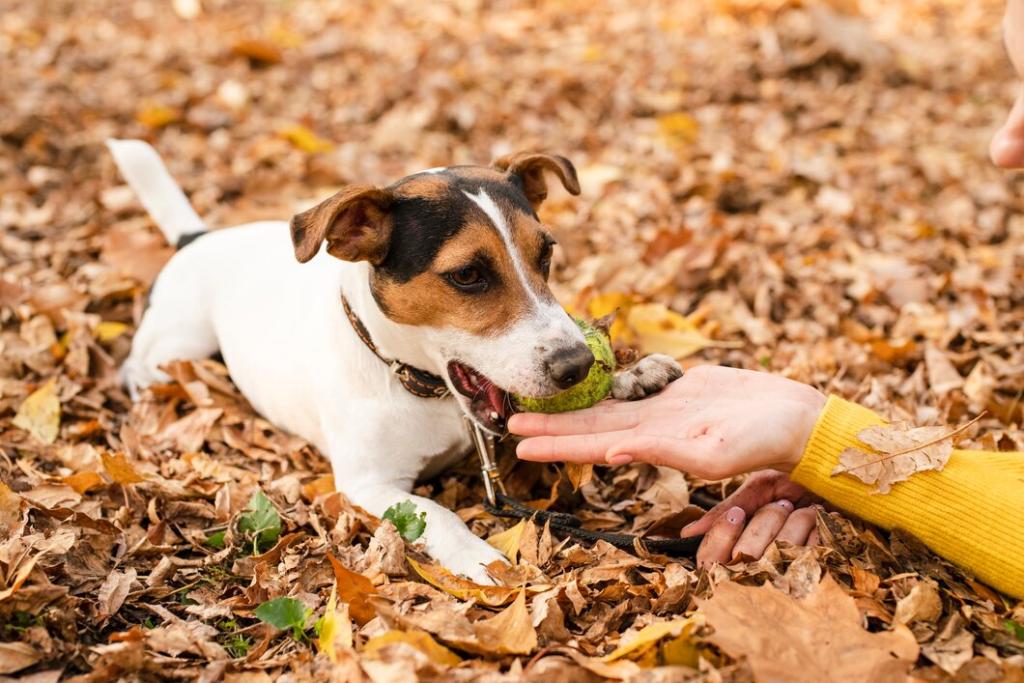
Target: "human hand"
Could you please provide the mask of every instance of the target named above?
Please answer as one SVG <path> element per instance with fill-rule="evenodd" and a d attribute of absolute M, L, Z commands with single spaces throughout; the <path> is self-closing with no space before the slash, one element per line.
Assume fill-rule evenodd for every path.
<path fill-rule="evenodd" d="M 1019 168 L 1024 166 L 1024 88 L 1022 88 L 1006 120 L 991 140 L 989 152 L 990 157 L 995 164 L 1003 168 Z M 1003 21 L 1003 38 L 1007 53 L 1019 79 L 1024 80 L 1024 0 L 1008 0 Z"/>
<path fill-rule="evenodd" d="M 817 542 L 816 520 L 818 499 L 783 473 L 766 471 L 752 474 L 736 491 L 709 511 L 700 519 L 683 528 L 681 534 L 684 538 L 705 534 L 696 556 L 698 567 L 716 562 L 725 564 L 743 557 L 759 559 L 772 541 L 785 541 L 794 545 L 813 545 Z"/>
<path fill-rule="evenodd" d="M 813 387 L 772 374 L 710 365 L 694 367 L 654 397 L 632 402 L 607 401 L 585 410 L 550 415 L 525 413 L 511 416 L 508 427 L 511 432 L 528 437 L 518 445 L 517 454 L 520 459 L 543 462 L 559 461 L 619 465 L 637 460 L 660 466 L 669 466 L 708 480 L 721 479 L 759 469 L 792 470 L 799 460 L 826 398 Z"/>

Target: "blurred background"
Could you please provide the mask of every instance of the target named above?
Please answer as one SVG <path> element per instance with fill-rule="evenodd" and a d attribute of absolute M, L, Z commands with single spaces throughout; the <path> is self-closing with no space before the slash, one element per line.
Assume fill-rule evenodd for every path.
<path fill-rule="evenodd" d="M 456 2 L 148 0 L 8 0 L 0 20 L 0 266 L 5 274 L 0 303 L 33 299 L 36 312 L 68 307 L 132 324 L 146 287 L 168 252 L 101 147 L 107 136 L 147 138 L 157 147 L 201 214 L 217 227 L 257 218 L 283 218 L 350 182 L 386 183 L 426 167 L 485 162 L 512 150 L 545 149 L 568 156 L 579 170 L 583 193 L 576 199 L 555 191 L 541 213 L 563 245 L 554 278 L 564 304 L 597 315 L 617 306 L 624 311 L 620 340 L 652 351 L 666 346 L 689 363 L 711 361 L 771 369 L 916 421 L 950 420 L 989 409 L 985 446 L 1024 446 L 1021 433 L 1024 237 L 1017 177 L 989 166 L 985 147 L 1017 91 L 999 36 L 1003 2 L 945 0 L 794 2 L 781 0 Z M 635 302 L 654 303 L 633 317 Z"/>

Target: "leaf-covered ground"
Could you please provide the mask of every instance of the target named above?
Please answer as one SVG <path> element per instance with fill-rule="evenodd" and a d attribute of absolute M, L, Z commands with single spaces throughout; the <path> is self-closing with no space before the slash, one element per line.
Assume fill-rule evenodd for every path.
<path fill-rule="evenodd" d="M 511 150 L 545 148 L 570 156 L 580 171 L 583 196 L 554 195 L 541 214 L 560 239 L 555 288 L 567 306 L 592 314 L 625 304 L 619 342 L 682 354 L 686 363 L 719 362 L 782 373 L 918 425 L 963 423 L 987 411 L 963 436 L 988 449 L 1024 448 L 1024 225 L 1019 181 L 986 162 L 985 143 L 1016 92 L 998 34 L 1002 2 L 928 0 L 644 2 L 230 2 L 226 0 L 11 0 L 0 15 L 0 673 L 35 680 L 525 680 L 899 680 L 909 668 L 922 680 L 1022 680 L 1024 608 L 965 576 L 905 536 L 880 532 L 834 514 L 819 519 L 822 548 L 775 548 L 761 561 L 698 573 L 690 562 L 567 543 L 528 523 L 496 538 L 519 562 L 501 577 L 508 588 L 481 590 L 443 576 L 395 530 L 332 494 L 328 466 L 318 452 L 255 416 L 215 361 L 173 365 L 174 380 L 133 406 L 115 378 L 153 276 L 170 253 L 114 169 L 101 143 L 107 136 L 149 138 L 210 224 L 224 226 L 255 218 L 283 218 L 348 182 L 383 183 L 423 167 L 484 162 Z M 604 471 L 576 494 L 555 469 L 519 464 L 506 454 L 501 463 L 514 494 L 580 514 L 591 528 L 630 529 L 670 523 L 697 487 L 717 496 L 737 483 L 708 485 L 640 464 Z M 472 463 L 419 489 L 458 511 L 479 535 L 495 536 L 511 526 L 484 513 Z"/>

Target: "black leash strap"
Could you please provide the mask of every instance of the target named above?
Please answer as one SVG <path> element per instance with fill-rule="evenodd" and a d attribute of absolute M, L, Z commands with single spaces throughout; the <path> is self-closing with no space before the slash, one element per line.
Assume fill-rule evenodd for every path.
<path fill-rule="evenodd" d="M 664 539 L 645 538 L 635 534 L 595 531 L 582 528 L 582 522 L 577 517 L 564 513 L 539 510 L 527 506 L 512 497 L 500 493 L 495 495 L 497 504 L 493 505 L 488 501 L 483 502 L 485 509 L 491 514 L 505 518 L 531 519 L 540 525 L 549 524 L 553 532 L 590 542 L 604 541 L 620 549 L 633 553 L 637 552 L 637 544 L 641 545 L 646 552 L 681 557 L 694 557 L 703 537 Z"/>

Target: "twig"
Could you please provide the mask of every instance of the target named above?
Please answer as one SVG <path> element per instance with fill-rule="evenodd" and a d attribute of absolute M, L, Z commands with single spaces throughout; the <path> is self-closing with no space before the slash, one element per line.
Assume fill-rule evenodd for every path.
<path fill-rule="evenodd" d="M 926 442 L 894 453 L 882 455 L 877 459 L 870 462 L 864 463 L 847 468 L 834 471 L 833 475 L 847 473 L 857 469 L 882 462 L 903 455 L 918 451 L 946 440 L 954 438 L 975 424 L 988 413 L 984 411 L 968 422 L 949 433 Z"/>

